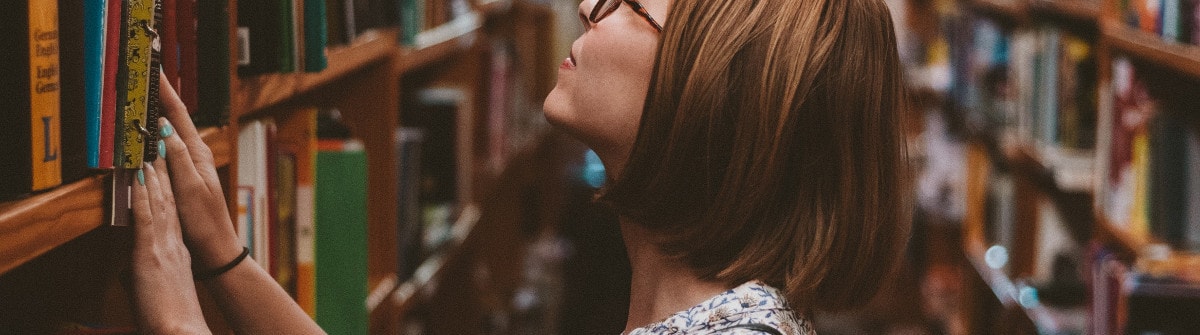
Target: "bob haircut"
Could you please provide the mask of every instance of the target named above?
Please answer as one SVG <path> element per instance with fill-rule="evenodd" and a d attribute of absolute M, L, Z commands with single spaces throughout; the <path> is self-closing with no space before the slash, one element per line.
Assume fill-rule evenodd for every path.
<path fill-rule="evenodd" d="M 757 279 L 784 290 L 791 304 L 804 309 L 838 310 L 862 306 L 874 296 L 886 276 L 895 269 L 906 246 L 911 220 L 907 157 L 900 114 L 906 103 L 892 21 L 886 6 L 879 0 L 717 0 L 709 1 L 675 1 L 663 33 L 638 133 L 627 164 L 597 199 L 653 232 L 656 244 L 705 279 L 734 284 Z"/>

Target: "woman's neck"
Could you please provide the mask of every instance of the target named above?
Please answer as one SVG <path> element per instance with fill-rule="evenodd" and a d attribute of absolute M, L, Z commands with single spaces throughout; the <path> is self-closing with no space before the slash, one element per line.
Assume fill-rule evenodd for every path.
<path fill-rule="evenodd" d="M 726 285 L 702 280 L 684 266 L 666 256 L 654 245 L 652 236 L 648 230 L 623 218 L 620 224 L 632 271 L 629 310 L 625 332 L 662 320 L 673 314 L 690 308 L 729 289 Z"/>

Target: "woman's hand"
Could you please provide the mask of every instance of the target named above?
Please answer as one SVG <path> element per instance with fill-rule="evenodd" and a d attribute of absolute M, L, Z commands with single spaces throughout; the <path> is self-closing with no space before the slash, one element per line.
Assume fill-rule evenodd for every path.
<path fill-rule="evenodd" d="M 167 118 L 159 120 L 162 138 L 166 148 L 166 159 L 171 178 L 171 186 L 177 193 L 188 195 L 175 200 L 182 224 L 184 239 L 194 256 L 198 269 L 213 269 L 224 265 L 237 257 L 242 250 L 232 223 L 227 205 L 215 167 L 212 152 L 199 136 L 184 105 L 164 75 L 160 75 L 160 98 Z"/>
<path fill-rule="evenodd" d="M 204 321 L 192 278 L 190 254 L 183 242 L 181 228 L 165 164 L 161 159 L 152 164 L 145 164 L 137 174 L 131 197 L 134 217 L 134 245 L 132 253 L 133 297 L 138 313 L 139 324 L 146 333 L 157 334 L 209 334 Z"/>

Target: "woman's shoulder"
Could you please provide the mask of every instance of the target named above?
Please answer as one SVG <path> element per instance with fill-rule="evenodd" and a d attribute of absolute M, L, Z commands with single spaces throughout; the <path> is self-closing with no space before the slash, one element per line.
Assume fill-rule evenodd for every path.
<path fill-rule="evenodd" d="M 630 335 L 654 334 L 774 334 L 772 330 L 789 335 L 804 335 L 813 334 L 811 322 L 793 310 L 787 303 L 782 292 L 759 281 L 751 281 L 725 292 L 687 310 L 677 313 L 661 322 L 637 329 Z"/>

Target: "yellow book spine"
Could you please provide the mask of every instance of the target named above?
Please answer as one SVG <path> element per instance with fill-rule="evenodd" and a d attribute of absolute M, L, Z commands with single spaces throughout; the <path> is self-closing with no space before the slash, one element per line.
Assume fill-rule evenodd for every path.
<path fill-rule="evenodd" d="M 1134 176 L 1134 195 L 1130 212 L 1130 232 L 1136 236 L 1145 237 L 1149 235 L 1148 206 L 1149 171 L 1149 136 L 1144 126 L 1135 134 L 1132 144 L 1132 165 Z"/>
<path fill-rule="evenodd" d="M 41 190 L 61 184 L 60 131 L 59 49 L 57 0 L 29 0 L 28 6 L 29 24 L 29 40 L 31 116 L 30 122 L 32 137 L 32 190 Z"/>
<path fill-rule="evenodd" d="M 157 34 L 154 30 L 154 0 L 133 0 L 128 2 L 127 10 L 128 14 L 126 35 L 127 41 L 124 53 L 127 66 L 126 97 L 123 107 L 124 123 L 122 129 L 124 136 L 121 144 L 124 150 L 119 162 L 124 168 L 135 169 L 141 167 L 146 139 L 140 129 L 146 129 L 147 123 L 146 117 L 149 104 L 149 89 L 152 43 Z"/>

